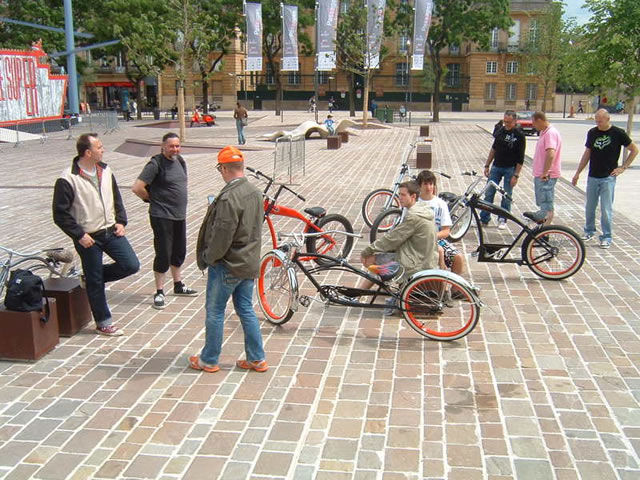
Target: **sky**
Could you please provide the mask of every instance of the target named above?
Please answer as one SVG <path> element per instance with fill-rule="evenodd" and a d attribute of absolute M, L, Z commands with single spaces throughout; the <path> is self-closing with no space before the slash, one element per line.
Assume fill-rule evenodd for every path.
<path fill-rule="evenodd" d="M 566 6 L 565 9 L 565 17 L 575 17 L 579 25 L 586 22 L 590 17 L 590 12 L 582 7 L 584 3 L 584 0 L 563 0 Z"/>

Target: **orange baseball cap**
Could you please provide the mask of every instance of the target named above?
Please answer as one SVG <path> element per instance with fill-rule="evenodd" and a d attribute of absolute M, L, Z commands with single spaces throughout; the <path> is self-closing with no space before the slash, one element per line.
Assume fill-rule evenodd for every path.
<path fill-rule="evenodd" d="M 218 164 L 232 163 L 244 161 L 244 157 L 242 152 L 238 149 L 232 146 L 225 146 L 218 154 Z"/>

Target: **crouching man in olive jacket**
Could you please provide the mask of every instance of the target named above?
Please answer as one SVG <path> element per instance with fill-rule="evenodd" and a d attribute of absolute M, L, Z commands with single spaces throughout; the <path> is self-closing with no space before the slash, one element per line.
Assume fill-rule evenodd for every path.
<path fill-rule="evenodd" d="M 206 294 L 206 338 L 205 345 L 200 354 L 189 357 L 190 368 L 212 373 L 220 369 L 218 364 L 223 340 L 225 309 L 231 295 L 235 309 L 239 317 L 244 331 L 246 359 L 237 361 L 236 365 L 243 369 L 264 372 L 268 369 L 258 320 L 252 306 L 254 279 L 258 276 L 261 247 L 261 233 L 264 214 L 262 195 L 256 187 L 249 183 L 244 174 L 244 157 L 241 151 L 231 146 L 227 146 L 219 152 L 217 169 L 227 184 L 209 207 L 199 232 L 197 244 L 197 265 L 202 270 L 207 269 L 208 276 Z"/>

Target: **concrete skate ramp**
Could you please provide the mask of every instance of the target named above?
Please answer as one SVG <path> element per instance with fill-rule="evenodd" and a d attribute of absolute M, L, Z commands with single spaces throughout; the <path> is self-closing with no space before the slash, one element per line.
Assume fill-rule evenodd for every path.
<path fill-rule="evenodd" d="M 116 152 L 139 157 L 148 157 L 160 153 L 162 141 L 153 141 L 128 138 L 119 146 L 115 150 Z M 215 154 L 227 145 L 207 145 L 183 143 L 181 146 L 181 155 L 198 154 L 206 154 L 208 153 Z M 241 146 L 243 151 L 252 151 L 271 150 L 270 148 Z"/>
<path fill-rule="evenodd" d="M 289 131 L 283 130 L 279 130 L 269 134 L 265 134 L 260 137 L 263 140 L 274 141 L 278 138 L 289 135 L 294 136 L 304 135 L 307 139 L 314 133 L 318 133 L 321 138 L 326 138 L 330 135 L 324 124 L 319 124 L 312 120 L 304 122 L 294 129 Z M 343 119 L 338 122 L 337 123 L 335 131 L 338 133 L 346 130 L 350 127 L 356 125 L 355 121 L 348 119 Z"/>

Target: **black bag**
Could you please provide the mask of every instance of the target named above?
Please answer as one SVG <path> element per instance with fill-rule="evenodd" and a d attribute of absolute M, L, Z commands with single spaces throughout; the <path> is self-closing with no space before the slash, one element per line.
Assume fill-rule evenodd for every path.
<path fill-rule="evenodd" d="M 4 303 L 6 308 L 10 310 L 23 312 L 40 311 L 43 309 L 43 297 L 46 303 L 44 316 L 39 319 L 43 322 L 48 322 L 50 310 L 48 299 L 45 294 L 45 288 L 42 279 L 30 271 L 18 269 L 11 272 L 7 287 Z"/>

